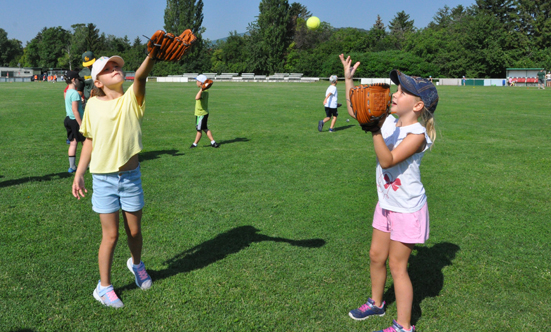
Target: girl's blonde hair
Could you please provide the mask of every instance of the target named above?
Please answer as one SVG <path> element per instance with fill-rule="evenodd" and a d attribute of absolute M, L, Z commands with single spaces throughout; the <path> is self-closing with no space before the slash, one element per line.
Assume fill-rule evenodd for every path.
<path fill-rule="evenodd" d="M 436 138 L 436 134 L 434 118 L 432 113 L 428 111 L 428 110 L 425 106 L 422 113 L 420 117 L 420 123 L 426 128 L 427 134 L 433 143 L 435 142 Z"/>

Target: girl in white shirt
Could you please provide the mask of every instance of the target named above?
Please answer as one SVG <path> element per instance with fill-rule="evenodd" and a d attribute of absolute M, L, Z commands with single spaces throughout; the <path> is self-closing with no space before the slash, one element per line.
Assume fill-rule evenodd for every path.
<path fill-rule="evenodd" d="M 438 94 L 434 85 L 427 79 L 406 75 L 394 69 L 390 74 L 391 80 L 399 87 L 392 97 L 391 113 L 397 116 L 389 116 L 372 131 L 372 137 L 377 160 L 377 185 L 379 201 L 375 209 L 370 256 L 371 296 L 366 303 L 357 309 L 350 311 L 349 316 L 354 319 L 361 320 L 374 316 L 383 316 L 386 310 L 383 295 L 387 275 L 386 262 L 388 261 L 394 283 L 397 311 L 397 317 L 386 331 L 406 332 L 416 330 L 411 324 L 411 313 L 413 297 L 413 290 L 407 269 L 408 260 L 416 243 L 424 243 L 429 237 L 429 218 L 426 195 L 421 181 L 419 168 L 424 152 L 431 147 L 435 139 L 435 134 L 433 114 L 438 103 Z M 360 63 L 352 64 L 350 57 L 345 58 L 341 53 L 340 58 L 344 68 L 347 97 L 353 85 L 353 76 Z M 348 99 L 346 100 L 350 116 L 355 117 Z"/>

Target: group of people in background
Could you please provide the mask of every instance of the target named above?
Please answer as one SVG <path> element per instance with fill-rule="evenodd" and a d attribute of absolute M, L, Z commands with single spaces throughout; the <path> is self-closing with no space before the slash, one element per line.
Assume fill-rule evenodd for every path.
<path fill-rule="evenodd" d="M 548 72 L 547 75 L 545 71 L 543 68 L 537 73 L 538 83 L 538 89 L 545 89 L 546 86 L 550 86 L 549 85 L 551 79 L 551 76 Z M 547 78 L 547 82 L 546 84 L 546 80 Z"/>

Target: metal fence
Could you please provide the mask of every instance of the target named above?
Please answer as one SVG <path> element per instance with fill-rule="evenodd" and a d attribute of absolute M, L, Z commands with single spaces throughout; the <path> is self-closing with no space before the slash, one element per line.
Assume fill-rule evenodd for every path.
<path fill-rule="evenodd" d="M 26 77 L 22 78 L 23 77 L 12 78 L 0 77 L 0 83 L 17 82 L 31 82 L 31 78 L 30 77 Z"/>

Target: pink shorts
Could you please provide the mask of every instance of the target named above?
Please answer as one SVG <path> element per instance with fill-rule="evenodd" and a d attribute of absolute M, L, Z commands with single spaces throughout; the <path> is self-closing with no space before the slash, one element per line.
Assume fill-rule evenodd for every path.
<path fill-rule="evenodd" d="M 429 216 L 427 203 L 418 211 L 411 213 L 401 213 L 382 209 L 377 202 L 372 227 L 383 232 L 390 233 L 390 239 L 394 241 L 411 244 L 416 243 L 424 243 L 429 237 Z"/>

